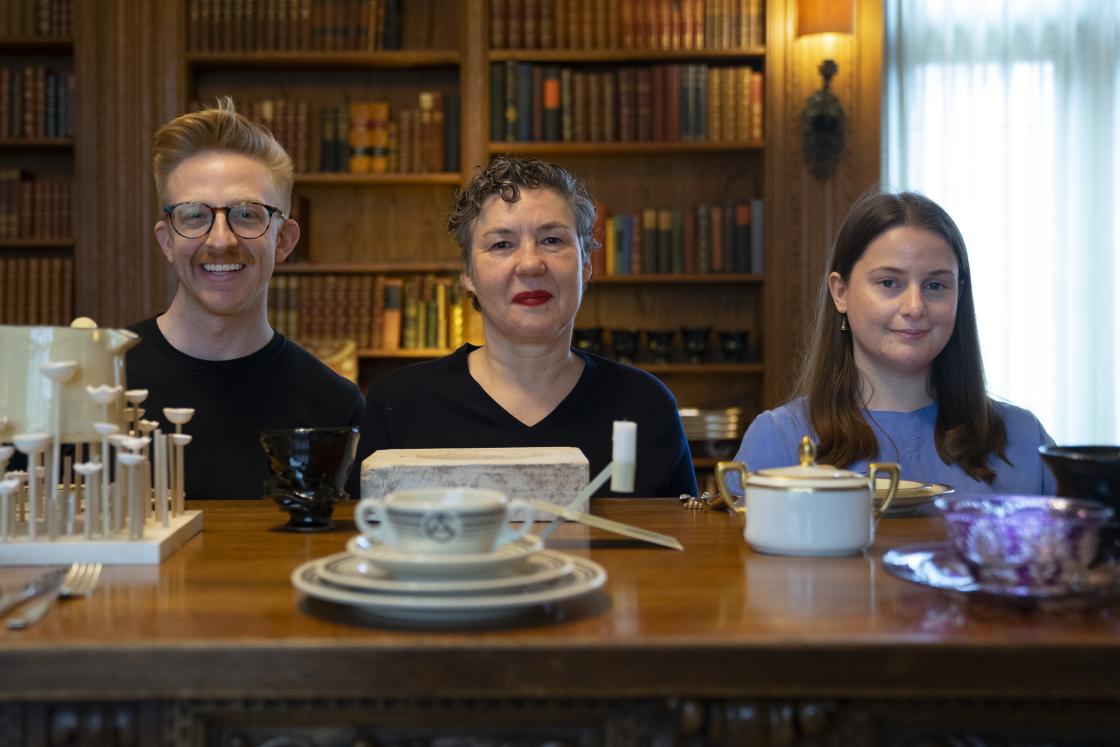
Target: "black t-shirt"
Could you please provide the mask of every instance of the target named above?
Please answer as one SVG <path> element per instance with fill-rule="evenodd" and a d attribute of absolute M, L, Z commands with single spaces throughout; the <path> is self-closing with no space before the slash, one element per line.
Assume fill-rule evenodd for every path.
<path fill-rule="evenodd" d="M 524 425 L 493 400 L 469 373 L 467 355 L 476 347 L 467 344 L 444 358 L 404 367 L 373 386 L 368 393 L 358 452 L 359 461 L 380 448 L 438 448 L 566 446 L 578 447 L 588 459 L 592 478 L 611 461 L 613 420 L 629 420 L 637 423 L 637 459 L 634 496 L 675 496 L 686 492 L 695 495 L 697 485 L 693 464 L 673 395 L 658 379 L 638 369 L 574 349 L 586 365 L 572 392 L 548 415 L 533 427 Z M 611 495 L 608 482 L 596 495 Z"/>
<path fill-rule="evenodd" d="M 311 354 L 277 332 L 265 347 L 247 356 L 233 360 L 211 361 L 194 358 L 175 349 L 163 336 L 154 317 L 128 327 L 141 337 L 141 343 L 126 353 L 126 373 L 128 388 L 150 390 L 143 405 L 146 419 L 161 421 L 164 433 L 175 430 L 162 415 L 163 407 L 193 407 L 197 413 L 182 430 L 194 438 L 185 448 L 186 492 L 187 499 L 256 499 L 262 496 L 262 485 L 270 470 L 258 437 L 262 430 L 282 428 L 354 426 L 360 421 L 363 404 L 361 393 L 353 383 L 334 373 Z"/>

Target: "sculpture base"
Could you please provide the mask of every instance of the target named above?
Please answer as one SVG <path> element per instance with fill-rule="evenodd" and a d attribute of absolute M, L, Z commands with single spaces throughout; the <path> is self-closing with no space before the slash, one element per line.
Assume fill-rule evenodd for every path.
<path fill-rule="evenodd" d="M 202 530 L 202 511 L 191 510 L 170 519 L 168 528 L 153 522 L 145 524 L 145 537 L 132 541 L 122 534 L 107 540 L 96 538 L 87 541 L 81 534 L 81 526 L 75 526 L 75 536 L 60 536 L 52 542 L 41 533 L 34 542 L 27 539 L 22 523 L 17 529 L 25 535 L 13 540 L 0 543 L 0 565 L 58 565 L 76 562 L 100 562 L 106 565 L 157 565 Z"/>

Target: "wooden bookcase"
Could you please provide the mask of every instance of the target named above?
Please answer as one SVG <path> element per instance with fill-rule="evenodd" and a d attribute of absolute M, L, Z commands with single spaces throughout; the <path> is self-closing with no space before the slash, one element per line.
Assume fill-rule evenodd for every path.
<path fill-rule="evenodd" d="M 0 4 L 0 324 L 60 324 L 68 322 L 73 312 L 74 159 L 73 92 L 73 40 L 65 3 L 7 1 Z"/>
<path fill-rule="evenodd" d="M 227 94 L 239 100 L 285 97 L 306 100 L 312 117 L 321 109 L 370 96 L 389 101 L 393 110 L 414 104 L 419 89 L 458 93 L 461 101 L 461 169 L 451 173 L 399 174 L 300 173 L 295 190 L 311 207 L 299 255 L 305 263 L 280 266 L 280 275 L 458 274 L 457 251 L 442 225 L 455 189 L 496 153 L 539 156 L 564 165 L 586 180 L 595 198 L 610 211 L 639 212 L 646 207 L 691 209 L 698 205 L 764 199 L 766 140 L 647 142 L 511 142 L 490 140 L 491 95 L 489 77 L 492 63 L 527 62 L 591 70 L 682 64 L 765 68 L 766 46 L 741 44 L 732 49 L 623 49 L 607 45 L 592 49 L 491 48 L 491 0 L 410 0 L 404 2 L 400 51 L 202 51 L 186 42 L 183 106 Z M 751 415 L 759 409 L 767 367 L 762 359 L 764 273 L 601 275 L 594 277 L 577 320 L 577 327 L 602 327 L 609 355 L 611 329 L 670 330 L 678 331 L 670 362 L 653 363 L 642 344 L 636 363 L 666 381 L 682 406 L 712 408 L 738 406 Z M 441 351 L 361 349 L 361 383 L 364 387 L 391 369 Z M 701 363 L 687 363 L 679 331 L 683 327 L 711 328 L 710 350 Z M 740 361 L 727 361 L 718 349 L 717 330 L 745 330 L 750 335 L 747 355 Z M 193 41 L 193 3 L 183 0 L 184 35 Z M 313 142 L 310 163 L 318 163 Z"/>

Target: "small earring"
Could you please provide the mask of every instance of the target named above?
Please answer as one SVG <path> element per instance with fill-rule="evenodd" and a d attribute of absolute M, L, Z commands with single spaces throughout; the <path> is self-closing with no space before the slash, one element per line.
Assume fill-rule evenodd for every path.
<path fill-rule="evenodd" d="M 840 330 L 844 332 L 849 331 L 849 327 L 848 320 L 846 314 L 842 313 L 841 318 Z"/>

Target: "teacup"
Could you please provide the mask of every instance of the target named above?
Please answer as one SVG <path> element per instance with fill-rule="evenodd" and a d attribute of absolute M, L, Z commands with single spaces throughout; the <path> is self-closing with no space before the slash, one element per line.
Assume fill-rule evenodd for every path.
<path fill-rule="evenodd" d="M 768 554 L 798 556 L 838 556 L 858 554 L 873 542 L 876 523 L 889 507 L 897 491 L 900 470 L 896 464 L 870 464 L 866 475 L 814 463 L 814 448 L 807 436 L 801 442 L 801 465 L 749 472 L 742 462 L 718 462 L 716 472 L 718 485 L 724 500 L 732 510 L 745 515 L 744 537 L 754 550 Z M 890 482 L 886 497 L 878 507 L 873 505 L 874 481 L 878 474 L 890 475 Z M 741 476 L 744 497 L 741 505 L 733 501 L 727 478 L 736 473 Z"/>
<path fill-rule="evenodd" d="M 1042 496 L 988 496 L 939 497 L 934 504 L 942 513 L 953 548 L 969 568 L 981 587 L 992 592 L 1021 596 L 1041 597 L 1059 595 L 1080 589 L 1088 579 L 1088 568 L 1097 551 L 1099 530 L 1113 514 L 1112 510 L 1094 501 Z"/>
<path fill-rule="evenodd" d="M 369 497 L 362 499 L 355 510 L 355 521 L 364 535 L 371 540 L 403 552 L 419 554 L 470 554 L 487 553 L 527 535 L 533 525 L 533 511 L 527 502 L 519 499 L 512 500 L 498 491 L 474 488 L 422 488 L 395 491 L 381 498 Z M 522 522 L 515 527 L 508 522 L 519 517 Z"/>

